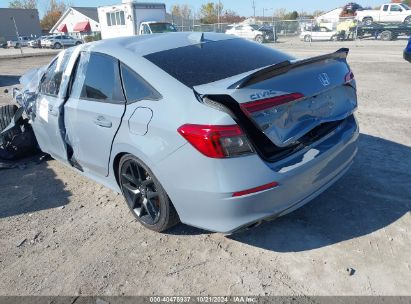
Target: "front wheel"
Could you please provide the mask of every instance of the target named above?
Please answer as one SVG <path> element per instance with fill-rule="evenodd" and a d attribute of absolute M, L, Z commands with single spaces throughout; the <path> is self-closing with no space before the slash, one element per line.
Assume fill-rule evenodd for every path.
<path fill-rule="evenodd" d="M 53 46 L 54 49 L 61 49 L 62 47 L 63 46 L 59 43 L 55 43 Z"/>
<path fill-rule="evenodd" d="M 255 37 L 255 41 L 260 44 L 262 44 L 264 41 L 264 37 L 262 35 L 258 35 Z"/>
<path fill-rule="evenodd" d="M 306 35 L 304 38 L 304 41 L 307 42 L 311 42 L 311 38 L 312 39 L 310 35 Z"/>
<path fill-rule="evenodd" d="M 393 35 L 391 31 L 383 31 L 380 36 L 380 39 L 384 41 L 391 41 L 393 39 Z"/>
<path fill-rule="evenodd" d="M 405 24 L 410 25 L 411 23 L 411 16 L 408 16 L 404 21 Z"/>
<path fill-rule="evenodd" d="M 78 41 L 74 44 L 77 46 L 83 43 L 79 41 Z"/>
<path fill-rule="evenodd" d="M 126 155 L 121 158 L 119 166 L 118 178 L 121 189 L 129 208 L 138 221 L 145 227 L 153 231 L 162 232 L 170 228 L 179 222 L 179 217 L 166 192 L 160 183 L 149 168 L 139 159 L 131 155 Z"/>

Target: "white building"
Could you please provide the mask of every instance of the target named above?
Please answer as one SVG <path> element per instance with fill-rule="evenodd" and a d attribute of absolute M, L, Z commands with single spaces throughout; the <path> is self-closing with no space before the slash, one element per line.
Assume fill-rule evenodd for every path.
<path fill-rule="evenodd" d="M 67 34 L 76 38 L 81 38 L 85 36 L 94 35 L 101 32 L 97 9 L 96 7 L 70 7 L 65 11 L 61 17 L 53 27 L 50 31 L 50 33 L 55 34 Z"/>

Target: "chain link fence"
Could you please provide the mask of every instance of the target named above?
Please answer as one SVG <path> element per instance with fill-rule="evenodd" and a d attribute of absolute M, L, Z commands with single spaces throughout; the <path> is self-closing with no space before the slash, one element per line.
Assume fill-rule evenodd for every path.
<path fill-rule="evenodd" d="M 337 21 L 331 21 L 323 20 L 319 22 L 314 19 L 286 20 L 276 20 L 268 21 L 267 18 L 263 21 L 257 19 L 254 23 L 265 27 L 272 28 L 278 40 L 284 42 L 295 40 L 300 40 L 308 42 L 333 41 L 342 40 L 350 40 L 370 38 L 370 39 L 393 40 L 404 37 L 404 39 L 411 36 L 411 24 L 391 23 L 393 24 L 382 24 L 378 23 L 372 24 L 363 24 L 358 22 L 351 16 L 346 18 L 341 18 Z M 217 23 L 215 24 L 200 24 L 193 20 L 180 21 L 180 24 L 175 24 L 179 31 L 210 32 L 224 33 L 229 29 L 240 24 Z"/>

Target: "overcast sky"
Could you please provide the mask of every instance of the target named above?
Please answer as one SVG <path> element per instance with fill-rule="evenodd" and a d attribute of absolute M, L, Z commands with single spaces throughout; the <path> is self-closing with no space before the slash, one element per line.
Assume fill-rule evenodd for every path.
<path fill-rule="evenodd" d="M 256 10 L 256 15 L 262 15 L 263 8 L 270 9 L 274 9 L 285 8 L 289 11 L 306 11 L 310 13 L 316 10 L 322 10 L 327 11 L 345 4 L 351 0 L 290 0 L 286 1 L 272 0 L 255 0 Z M 253 15 L 252 0 L 221 0 L 221 2 L 224 6 L 225 9 L 231 9 L 235 11 L 240 15 L 248 17 Z M 191 6 L 193 10 L 198 11 L 202 3 L 206 3 L 206 0 L 149 0 L 139 2 L 159 2 L 166 3 L 168 9 L 175 4 L 187 4 Z M 67 2 L 71 3 L 76 6 L 100 6 L 120 3 L 122 0 L 90 0 L 86 1 L 76 0 L 68 0 Z M 383 1 L 369 0 L 357 2 L 363 6 L 370 6 L 374 7 L 384 3 Z M 40 14 L 42 14 L 46 8 L 47 0 L 39 0 L 38 3 Z M 0 0 L 0 7 L 8 7 L 9 0 Z M 265 15 L 271 14 L 271 11 L 266 11 Z"/>

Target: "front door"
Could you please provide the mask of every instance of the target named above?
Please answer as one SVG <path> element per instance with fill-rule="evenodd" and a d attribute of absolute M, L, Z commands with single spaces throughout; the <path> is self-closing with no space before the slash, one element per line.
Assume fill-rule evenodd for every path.
<path fill-rule="evenodd" d="M 65 111 L 64 115 L 68 141 L 72 149 L 71 162 L 75 161 L 84 171 L 103 176 L 107 176 L 112 143 L 120 125 L 125 109 L 125 99 L 122 89 L 119 71 L 119 63 L 117 59 L 100 53 L 91 53 L 83 52 L 81 55 L 70 96 L 64 107 Z"/>
<path fill-rule="evenodd" d="M 40 82 L 39 93 L 36 102 L 35 112 L 32 121 L 32 125 L 39 145 L 42 151 L 48 153 L 56 159 L 67 162 L 67 151 L 64 139 L 65 133 L 62 110 L 66 96 L 67 87 L 70 80 L 70 75 L 71 67 L 74 65 L 76 54 L 74 54 L 75 49 L 69 49 L 60 53 L 52 62 L 47 69 Z"/>

